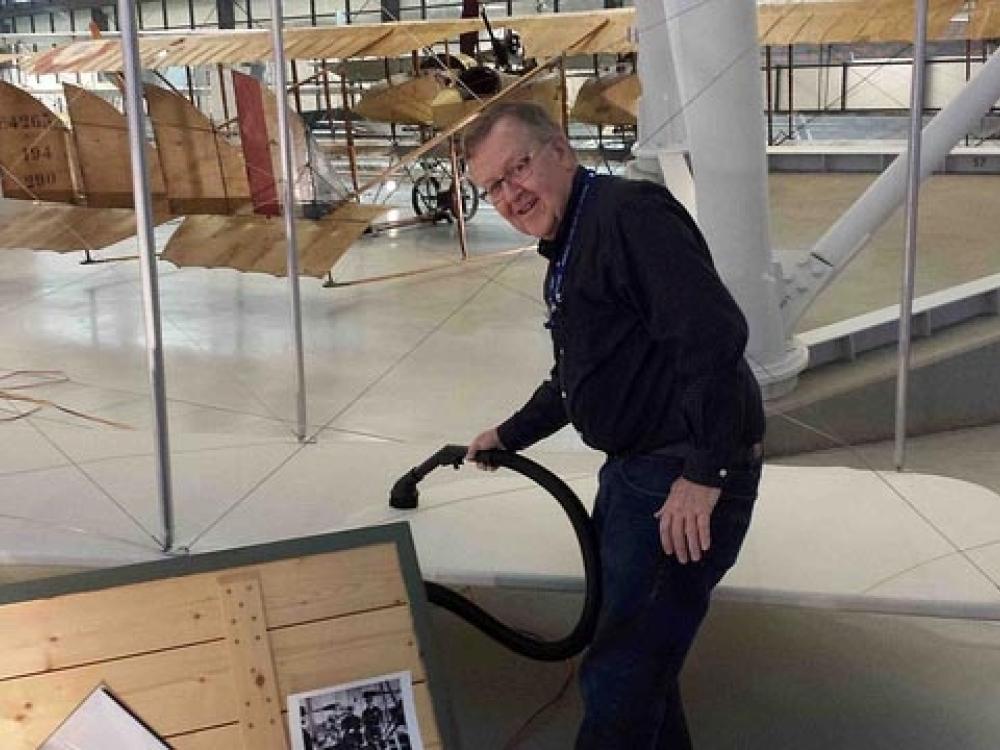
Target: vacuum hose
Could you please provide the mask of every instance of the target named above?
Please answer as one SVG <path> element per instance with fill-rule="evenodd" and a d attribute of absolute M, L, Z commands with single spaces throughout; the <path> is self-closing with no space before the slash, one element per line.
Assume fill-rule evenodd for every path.
<path fill-rule="evenodd" d="M 428 601 L 456 614 L 487 635 L 518 654 L 540 661 L 558 661 L 570 658 L 583 650 L 591 640 L 596 626 L 601 594 L 598 548 L 591 518 L 573 491 L 557 476 L 532 460 L 513 452 L 492 450 L 477 452 L 476 460 L 491 466 L 509 468 L 531 479 L 550 493 L 558 502 L 570 520 L 581 550 L 585 576 L 585 598 L 580 618 L 570 633 L 560 640 L 546 641 L 531 637 L 504 624 L 472 602 L 451 589 L 433 582 L 425 582 Z M 390 495 L 390 506 L 399 509 L 413 509 L 417 507 L 419 494 L 417 484 L 436 467 L 450 465 L 458 470 L 467 454 L 467 446 L 446 445 L 423 463 L 404 474 L 393 486 Z"/>

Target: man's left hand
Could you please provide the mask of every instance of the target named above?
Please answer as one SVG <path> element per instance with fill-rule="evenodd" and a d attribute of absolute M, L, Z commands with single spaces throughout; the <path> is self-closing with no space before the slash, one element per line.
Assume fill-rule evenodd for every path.
<path fill-rule="evenodd" d="M 667 555 L 676 555 L 678 562 L 685 564 L 690 560 L 697 562 L 701 559 L 701 555 L 710 548 L 710 518 L 721 492 L 719 488 L 697 484 L 680 476 L 671 487 L 666 500 L 661 509 L 654 514 L 659 520 L 659 529 L 662 546 Z"/>

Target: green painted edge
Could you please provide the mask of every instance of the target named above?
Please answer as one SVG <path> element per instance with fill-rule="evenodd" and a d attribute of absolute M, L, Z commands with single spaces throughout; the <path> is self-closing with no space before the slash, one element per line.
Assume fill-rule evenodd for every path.
<path fill-rule="evenodd" d="M 429 616 L 425 584 L 420 574 L 419 563 L 408 525 L 407 532 L 397 543 L 397 550 L 409 600 L 412 604 L 411 609 L 420 654 L 424 662 L 428 683 L 435 686 L 431 694 L 434 711 L 443 748 L 450 749 L 459 749 L 457 725 L 451 708 L 452 703 L 444 673 L 439 667 L 441 663 Z"/>
<path fill-rule="evenodd" d="M 341 551 L 392 542 L 396 548 L 405 587 L 407 591 L 419 652 L 426 668 L 433 706 L 443 747 L 454 750 L 459 747 L 450 698 L 439 663 L 429 616 L 425 588 L 408 522 L 387 524 L 225 550 L 180 556 L 126 566 L 100 569 L 0 586 L 0 606 L 73 594 L 98 591 L 123 586 L 278 561 L 286 559 Z"/>

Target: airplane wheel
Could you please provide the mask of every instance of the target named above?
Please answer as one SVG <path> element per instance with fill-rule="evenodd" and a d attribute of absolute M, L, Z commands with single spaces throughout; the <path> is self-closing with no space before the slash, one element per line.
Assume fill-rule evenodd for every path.
<path fill-rule="evenodd" d="M 437 214 L 439 210 L 439 201 L 438 197 L 440 189 L 438 181 L 431 175 L 423 174 L 414 182 L 411 194 L 412 207 L 417 216 L 432 215 Z"/>

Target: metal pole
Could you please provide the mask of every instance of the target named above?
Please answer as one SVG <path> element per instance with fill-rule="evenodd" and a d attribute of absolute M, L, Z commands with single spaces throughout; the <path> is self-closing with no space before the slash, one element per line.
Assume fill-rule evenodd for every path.
<path fill-rule="evenodd" d="M 224 122 L 228 123 L 230 119 L 224 72 L 222 64 L 217 64 L 217 69 L 219 81 L 222 108 L 223 110 Z"/>
<path fill-rule="evenodd" d="M 348 91 L 346 60 L 343 60 L 341 70 L 341 88 L 342 104 L 345 122 L 345 133 L 349 165 L 353 188 L 359 203 L 361 199 L 359 192 L 359 179 L 356 153 L 354 143 L 351 104 L 349 100 Z"/>
<path fill-rule="evenodd" d="M 144 114 L 139 61 L 135 9 L 135 4 L 129 0 L 118 0 L 119 21 L 121 25 L 122 53 L 125 78 L 124 100 L 128 123 L 137 234 L 139 247 L 147 357 L 154 412 L 154 449 L 156 460 L 156 484 L 163 526 L 162 549 L 166 552 L 172 551 L 174 541 L 174 521 L 169 446 L 169 437 L 155 245 L 153 233 L 154 225 L 146 159 Z"/>
<path fill-rule="evenodd" d="M 772 100 L 773 94 L 772 87 L 772 51 L 770 45 L 765 45 L 765 62 L 766 84 L 766 110 L 767 132 L 767 145 L 774 145 L 773 130 L 773 117 Z"/>
<path fill-rule="evenodd" d="M 562 128 L 565 136 L 569 141 L 569 111 L 567 87 L 566 72 L 566 59 L 565 55 L 561 55 L 559 64 L 560 76 L 560 87 L 561 105 L 560 112 Z"/>
<path fill-rule="evenodd" d="M 452 189 L 453 209 L 457 222 L 460 249 L 462 261 L 468 259 L 465 215 L 462 197 L 462 175 L 460 170 L 457 147 L 457 136 L 453 135 L 450 138 L 450 157 L 452 176 Z"/>
<path fill-rule="evenodd" d="M 967 84 L 971 77 L 971 54 L 972 40 L 966 40 L 965 53 L 965 79 Z M 964 139 L 965 146 L 970 146 L 970 138 L 968 133 L 966 133 Z"/>
<path fill-rule="evenodd" d="M 794 125 L 794 107 L 793 103 L 794 89 L 794 67 L 793 62 L 794 46 L 790 43 L 787 48 L 788 62 L 788 132 L 786 140 L 792 140 L 795 138 Z"/>
<path fill-rule="evenodd" d="M 283 19 L 282 0 L 271 0 L 272 38 L 279 133 L 279 144 L 282 160 L 282 175 L 284 184 L 283 211 L 287 242 L 287 271 L 289 283 L 291 313 L 293 328 L 297 393 L 297 435 L 300 441 L 305 440 L 307 431 L 305 379 L 299 279 L 298 253 L 295 222 L 294 167 L 288 115 L 287 86 L 283 40 Z"/>
<path fill-rule="evenodd" d="M 902 285 L 895 423 L 895 441 L 894 462 L 897 470 L 902 470 L 904 464 L 907 415 L 907 390 L 910 360 L 912 309 L 915 285 L 915 271 L 918 209 L 920 178 L 920 160 L 923 106 L 924 102 L 927 12 L 927 0 L 915 0 L 916 16 L 911 91 L 911 122 L 908 152 L 908 181 L 906 205 L 906 235 Z"/>

